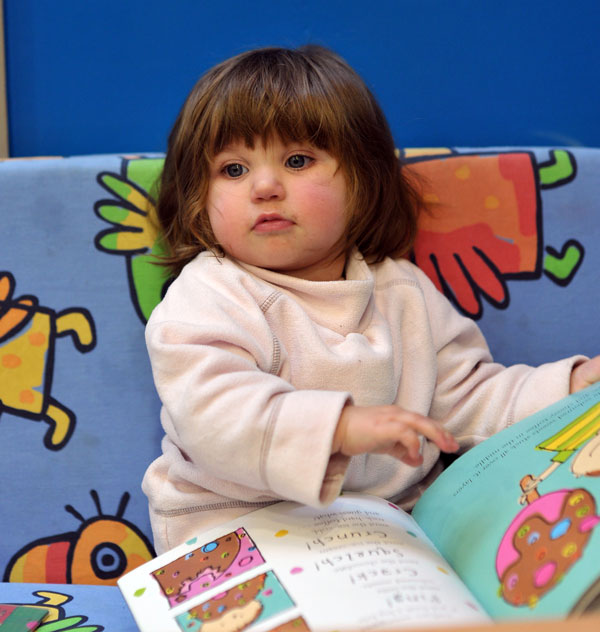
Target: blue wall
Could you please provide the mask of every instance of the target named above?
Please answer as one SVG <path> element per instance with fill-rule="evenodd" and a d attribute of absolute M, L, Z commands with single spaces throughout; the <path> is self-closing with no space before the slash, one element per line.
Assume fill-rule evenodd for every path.
<path fill-rule="evenodd" d="M 596 0 L 503 0 L 378 0 L 374 2 L 330 0 L 226 2 L 183 0 L 4 0 L 10 145 L 12 156 L 163 151 L 169 129 L 181 104 L 197 77 L 214 63 L 248 48 L 269 45 L 294 46 L 309 42 L 327 45 L 339 52 L 363 75 L 387 112 L 397 143 L 402 146 L 561 145 L 600 146 L 600 62 L 600 2 Z"/>

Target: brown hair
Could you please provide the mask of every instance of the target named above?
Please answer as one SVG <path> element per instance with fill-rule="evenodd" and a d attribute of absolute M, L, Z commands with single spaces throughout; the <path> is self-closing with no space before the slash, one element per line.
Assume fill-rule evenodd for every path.
<path fill-rule="evenodd" d="M 307 141 L 332 154 L 338 161 L 348 183 L 349 213 L 346 237 L 339 249 L 349 252 L 355 245 L 369 262 L 378 262 L 389 255 L 402 256 L 410 250 L 415 236 L 419 197 L 396 155 L 391 131 L 381 109 L 363 81 L 339 56 L 320 46 L 307 46 L 297 49 L 267 48 L 246 52 L 220 63 L 200 78 L 185 101 L 171 132 L 159 192 L 157 210 L 168 254 L 163 260 L 176 274 L 203 249 L 221 252 L 212 232 L 205 208 L 211 159 L 231 142 L 243 141 L 251 148 L 257 138 L 266 141 L 276 134 L 284 141 Z"/>

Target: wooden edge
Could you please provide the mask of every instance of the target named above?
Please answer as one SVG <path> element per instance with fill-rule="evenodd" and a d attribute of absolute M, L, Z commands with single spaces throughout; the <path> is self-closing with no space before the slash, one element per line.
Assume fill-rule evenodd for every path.
<path fill-rule="evenodd" d="M 541 619 L 534 621 L 516 621 L 478 625 L 466 625 L 447 627 L 398 628 L 396 632 L 566 632 L 600 632 L 600 615 L 595 614 L 559 620 L 555 619 Z M 394 632 L 392 627 L 386 632 Z"/>
<path fill-rule="evenodd" d="M 7 158 L 9 155 L 8 112 L 7 108 L 6 85 L 6 67 L 4 27 L 3 6 L 3 2 L 0 1 L 0 158 Z"/>

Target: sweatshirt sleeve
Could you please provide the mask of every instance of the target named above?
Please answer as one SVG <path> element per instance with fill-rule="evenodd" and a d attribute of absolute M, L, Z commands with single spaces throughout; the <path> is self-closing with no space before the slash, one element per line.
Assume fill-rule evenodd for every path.
<path fill-rule="evenodd" d="M 289 499 L 315 506 L 327 505 L 339 494 L 348 462 L 330 458 L 330 450 L 334 432 L 342 409 L 351 397 L 348 393 L 311 390 L 298 391 L 287 381 L 274 374 L 276 356 L 281 352 L 257 301 L 241 287 L 234 298 L 207 285 L 190 284 L 190 279 L 180 277 L 152 315 L 146 329 L 146 339 L 156 387 L 163 406 L 162 418 L 166 433 L 181 452 L 184 459 L 193 463 L 201 480 L 233 483 L 271 497 Z"/>
<path fill-rule="evenodd" d="M 583 360 L 585 356 L 575 356 L 535 367 L 519 364 L 506 367 L 494 362 L 484 337 L 476 323 L 460 314 L 421 271 L 417 271 L 430 318 L 431 332 L 437 352 L 437 363 L 438 371 L 435 393 L 430 416 L 444 421 L 448 429 L 464 448 L 471 447 L 489 436 L 562 398 L 569 393 L 570 375 L 574 365 Z"/>

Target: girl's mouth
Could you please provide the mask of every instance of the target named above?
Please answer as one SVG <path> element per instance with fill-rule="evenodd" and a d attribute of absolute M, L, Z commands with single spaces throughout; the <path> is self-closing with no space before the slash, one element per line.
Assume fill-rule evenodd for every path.
<path fill-rule="evenodd" d="M 274 213 L 268 213 L 259 215 L 252 229 L 256 232 L 263 233 L 275 232 L 285 230 L 294 225 L 294 222 L 285 218 L 278 214 Z"/>

